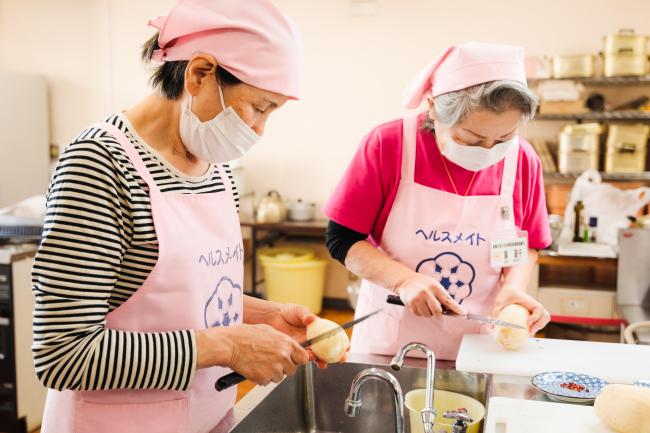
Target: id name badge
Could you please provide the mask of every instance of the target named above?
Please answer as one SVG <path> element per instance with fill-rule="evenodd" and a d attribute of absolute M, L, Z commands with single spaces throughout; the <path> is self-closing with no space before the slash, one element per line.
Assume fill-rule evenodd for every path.
<path fill-rule="evenodd" d="M 519 232 L 516 236 L 512 236 L 505 238 L 498 238 L 490 242 L 490 262 L 492 267 L 497 268 L 507 267 L 524 264 L 528 263 L 528 238 L 526 232 Z"/>

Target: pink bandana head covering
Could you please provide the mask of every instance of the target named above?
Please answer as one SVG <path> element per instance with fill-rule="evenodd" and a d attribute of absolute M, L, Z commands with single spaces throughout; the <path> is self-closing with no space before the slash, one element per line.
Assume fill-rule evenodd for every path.
<path fill-rule="evenodd" d="M 427 96 L 436 96 L 487 82 L 499 80 L 511 80 L 520 82 L 526 85 L 526 80 L 524 64 L 524 51 L 521 47 L 493 44 L 471 42 L 449 47 L 419 73 L 404 92 L 404 106 L 411 109 L 417 108 Z"/>
<path fill-rule="evenodd" d="M 154 53 L 153 60 L 164 61 L 189 60 L 195 53 L 202 52 L 212 55 L 223 68 L 245 83 L 266 90 L 282 94 L 298 100 L 300 79 L 302 74 L 303 50 L 297 26 L 269 0 L 179 0 L 175 7 L 166 15 L 150 20 L 149 24 L 159 30 L 158 44 L 161 48 Z"/>

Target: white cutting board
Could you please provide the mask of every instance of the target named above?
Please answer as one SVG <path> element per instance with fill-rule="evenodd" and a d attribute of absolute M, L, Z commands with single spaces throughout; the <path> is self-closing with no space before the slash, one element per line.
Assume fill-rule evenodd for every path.
<path fill-rule="evenodd" d="M 524 400 L 498 397 L 492 397 L 489 402 L 487 419 L 485 424 L 484 433 L 610 433 L 616 433 L 602 423 L 596 415 L 592 406 L 585 406 L 539 401 Z"/>
<path fill-rule="evenodd" d="M 593 375 L 612 383 L 632 383 L 638 380 L 650 380 L 650 346 L 551 339 L 529 339 L 524 347 L 517 351 L 508 351 L 502 348 L 491 335 L 474 335 L 464 335 L 456 363 L 456 368 L 462 371 L 478 373 L 485 373 L 531 377 L 541 372 L 558 371 L 568 371 Z"/>

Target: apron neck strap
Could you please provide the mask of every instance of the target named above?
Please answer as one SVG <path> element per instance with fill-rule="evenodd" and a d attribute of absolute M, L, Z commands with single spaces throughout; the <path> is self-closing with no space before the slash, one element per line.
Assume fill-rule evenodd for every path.
<path fill-rule="evenodd" d="M 417 115 L 409 116 L 403 118 L 403 135 L 402 150 L 401 173 L 401 178 L 410 181 L 414 181 L 415 164 L 416 160 L 418 117 L 420 116 L 416 114 Z"/>
<path fill-rule="evenodd" d="M 401 178 L 410 181 L 414 181 L 414 176 L 416 159 L 418 119 L 419 115 L 408 116 L 403 118 L 403 135 L 402 150 L 401 173 Z M 517 171 L 520 145 L 518 141 L 516 144 L 511 146 L 506 155 L 504 161 L 500 195 L 506 197 L 512 197 L 513 195 Z"/>
<path fill-rule="evenodd" d="M 502 196 L 512 198 L 516 179 L 520 145 L 518 141 L 509 148 L 504 161 L 500 194 Z"/>
<path fill-rule="evenodd" d="M 112 135 L 123 148 L 137 172 L 148 185 L 150 192 L 160 192 L 150 172 L 132 143 L 125 134 L 125 133 L 113 124 L 106 122 L 99 122 L 92 126 L 99 129 L 100 129 Z"/>

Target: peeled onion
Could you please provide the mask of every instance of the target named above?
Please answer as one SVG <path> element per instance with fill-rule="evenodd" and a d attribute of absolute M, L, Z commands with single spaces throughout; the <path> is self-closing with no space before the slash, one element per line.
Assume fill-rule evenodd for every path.
<path fill-rule="evenodd" d="M 496 326 L 494 330 L 496 339 L 506 350 L 518 350 L 524 346 L 529 336 L 529 330 L 527 322 L 531 313 L 524 307 L 517 304 L 511 304 L 502 309 L 496 319 L 523 326 L 525 329 L 520 329 Z"/>
<path fill-rule="evenodd" d="M 334 335 L 311 346 L 310 348 L 317 358 L 328 363 L 336 363 L 342 359 L 349 346 L 349 339 L 347 335 L 343 330 Z M 326 319 L 317 318 L 316 320 L 307 326 L 306 332 L 307 340 L 340 326 L 336 323 Z"/>

